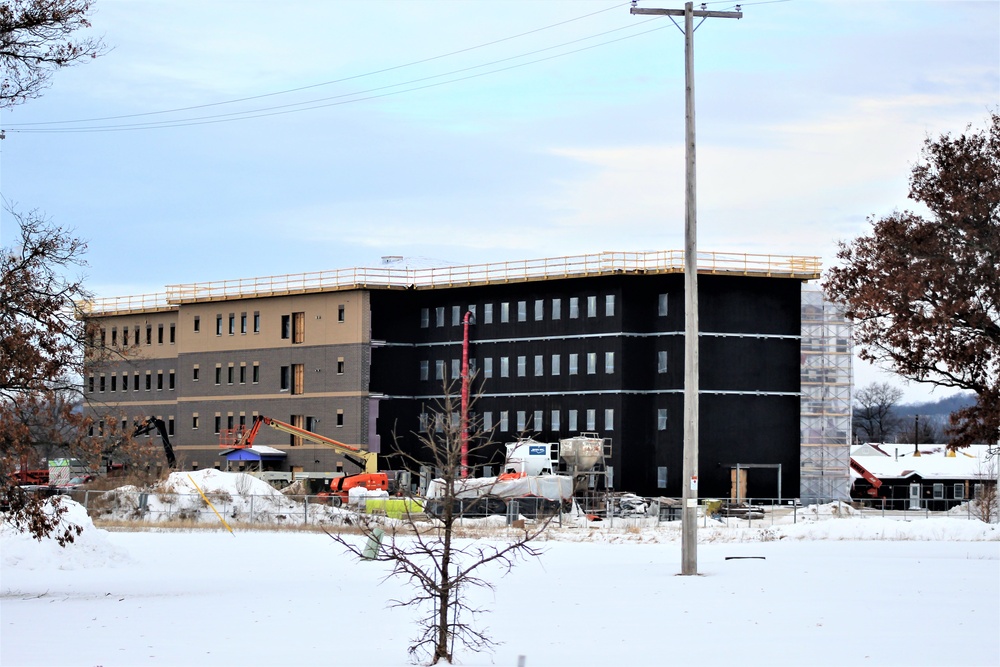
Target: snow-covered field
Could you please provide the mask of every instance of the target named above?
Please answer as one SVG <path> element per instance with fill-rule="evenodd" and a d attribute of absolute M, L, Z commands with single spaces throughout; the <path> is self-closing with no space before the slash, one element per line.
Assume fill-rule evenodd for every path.
<path fill-rule="evenodd" d="M 478 621 L 502 644 L 494 655 L 458 652 L 464 665 L 516 665 L 522 655 L 528 667 L 555 665 L 979 665 L 1000 666 L 1000 531 L 997 526 L 961 519 L 817 519 L 794 524 L 742 529 L 714 527 L 700 529 L 699 577 L 680 577 L 680 545 L 676 522 L 643 528 L 619 522 L 615 529 L 574 527 L 550 531 L 541 558 L 523 563 L 496 583 L 496 592 L 476 592 L 478 602 L 492 611 Z M 85 526 L 84 534 L 67 548 L 2 531 L 0 541 L 0 666 L 40 665 L 123 666 L 144 665 L 406 665 L 408 640 L 415 634 L 412 611 L 388 608 L 390 600 L 408 595 L 403 581 L 385 580 L 386 565 L 355 560 L 323 533 L 204 530 L 190 531 L 109 532 L 94 528 L 82 507 L 73 504 L 69 517 Z"/>

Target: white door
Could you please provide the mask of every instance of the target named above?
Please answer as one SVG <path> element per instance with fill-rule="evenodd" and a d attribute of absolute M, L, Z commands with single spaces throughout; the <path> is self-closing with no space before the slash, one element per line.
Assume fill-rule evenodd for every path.
<path fill-rule="evenodd" d="M 921 485 L 917 483 L 913 483 L 909 485 L 909 509 L 920 509 L 921 507 L 920 501 L 921 495 Z"/>

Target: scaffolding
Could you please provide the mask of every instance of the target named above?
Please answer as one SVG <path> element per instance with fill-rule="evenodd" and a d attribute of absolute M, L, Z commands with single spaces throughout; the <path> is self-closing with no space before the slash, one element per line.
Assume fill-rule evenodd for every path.
<path fill-rule="evenodd" d="M 849 500 L 851 480 L 850 474 L 852 355 L 851 327 L 841 307 L 827 300 L 819 289 L 804 287 L 802 291 L 801 316 L 800 495 L 803 504 L 835 500 Z"/>

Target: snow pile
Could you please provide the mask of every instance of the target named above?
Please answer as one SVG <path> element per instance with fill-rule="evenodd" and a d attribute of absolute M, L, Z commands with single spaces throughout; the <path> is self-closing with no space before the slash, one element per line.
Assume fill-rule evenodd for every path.
<path fill-rule="evenodd" d="M 83 506 L 63 495 L 45 500 L 45 512 L 51 515 L 57 503 L 67 510 L 62 516 L 57 533 L 62 533 L 63 527 L 76 526 L 82 527 L 82 532 L 74 537 L 74 541 L 63 547 L 52 536 L 37 540 L 29 534 L 17 531 L 5 522 L 0 523 L 0 551 L 3 567 L 16 567 L 32 570 L 72 570 L 92 567 L 115 566 L 131 562 L 127 553 L 110 543 L 107 532 L 95 527 Z"/>
<path fill-rule="evenodd" d="M 131 520 L 140 519 L 151 522 L 187 520 L 203 523 L 218 523 L 216 511 L 227 521 L 268 524 L 334 523 L 339 524 L 350 523 L 351 512 L 315 502 L 303 503 L 283 494 L 265 482 L 249 474 L 225 472 L 213 469 L 171 473 L 168 478 L 149 489 L 126 486 L 104 493 L 94 504 L 93 510 L 105 519 Z"/>

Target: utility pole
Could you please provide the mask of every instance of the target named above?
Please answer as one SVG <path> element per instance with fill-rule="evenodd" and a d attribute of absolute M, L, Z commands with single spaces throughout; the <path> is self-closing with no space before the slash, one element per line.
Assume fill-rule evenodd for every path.
<path fill-rule="evenodd" d="M 630 12 L 634 15 L 667 15 L 677 26 L 674 16 L 684 16 L 685 53 L 686 145 L 685 281 L 685 350 L 684 417 L 682 492 L 683 501 L 682 518 L 682 575 L 697 575 L 698 446 L 699 394 L 699 366 L 697 264 L 696 189 L 694 75 L 694 31 L 707 18 L 743 18 L 738 4 L 737 11 L 707 11 L 703 3 L 700 10 L 693 10 L 693 2 L 686 2 L 683 10 L 669 9 L 637 8 L 633 0 Z M 694 27 L 694 17 L 702 18 L 698 25 Z"/>

